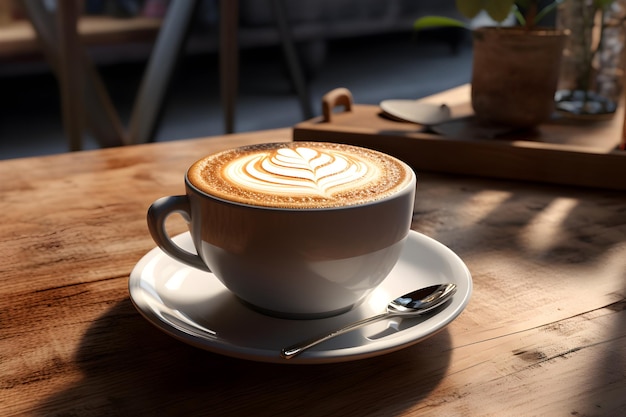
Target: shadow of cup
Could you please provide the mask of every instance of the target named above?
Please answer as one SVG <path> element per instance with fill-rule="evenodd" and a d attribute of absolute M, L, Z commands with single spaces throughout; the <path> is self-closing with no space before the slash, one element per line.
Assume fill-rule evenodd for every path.
<path fill-rule="evenodd" d="M 130 299 L 118 303 L 93 323 L 85 334 L 76 353 L 76 362 L 83 373 L 83 378 L 40 402 L 37 415 L 81 414 L 158 415 L 253 415 L 264 414 L 333 415 L 349 409 L 351 415 L 370 414 L 374 411 L 371 407 L 360 411 L 358 404 L 368 397 L 368 404 L 376 404 L 377 412 L 388 414 L 416 404 L 438 385 L 449 364 L 451 340 L 447 329 L 420 343 L 396 352 L 372 358 L 342 363 L 317 365 L 281 365 L 255 362 L 226 357 L 201 350 L 175 340 L 154 328 L 137 313 Z"/>

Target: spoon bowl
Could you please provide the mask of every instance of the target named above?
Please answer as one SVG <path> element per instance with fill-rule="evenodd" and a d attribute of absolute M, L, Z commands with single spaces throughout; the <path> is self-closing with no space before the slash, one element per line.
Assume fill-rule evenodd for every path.
<path fill-rule="evenodd" d="M 288 359 L 293 358 L 308 349 L 334 337 L 375 322 L 392 317 L 399 316 L 410 318 L 423 314 L 438 307 L 453 296 L 457 288 L 456 284 L 450 283 L 444 284 L 434 285 L 415 290 L 393 300 L 388 304 L 385 312 L 380 314 L 363 319 L 326 334 L 296 344 L 281 350 L 281 358 Z"/>

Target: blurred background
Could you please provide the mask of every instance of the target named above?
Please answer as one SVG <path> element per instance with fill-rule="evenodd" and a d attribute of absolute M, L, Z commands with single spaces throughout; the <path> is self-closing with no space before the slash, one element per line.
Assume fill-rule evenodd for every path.
<path fill-rule="evenodd" d="M 169 141 L 223 134 L 230 130 L 240 132 L 291 126 L 321 113 L 321 97 L 333 88 L 346 87 L 351 91 L 356 103 L 377 104 L 384 99 L 417 99 L 470 81 L 471 72 L 471 44 L 468 32 L 462 29 L 441 29 L 415 34 L 411 25 L 416 18 L 431 14 L 457 16 L 453 0 L 370 0 L 259 0 L 239 1 L 235 10 L 236 48 L 231 48 L 237 64 L 236 73 L 230 75 L 238 81 L 232 99 L 234 103 L 232 126 L 225 122 L 222 92 L 224 75 L 219 69 L 225 53 L 220 50 L 220 22 L 225 21 L 219 0 L 179 0 L 171 4 L 165 0 L 77 1 L 82 45 L 102 82 L 123 127 L 127 129 L 144 74 L 166 17 L 173 4 L 194 3 L 190 20 L 182 19 L 185 38 L 175 57 L 175 65 L 159 110 L 150 141 Z M 63 120 L 59 79 L 42 48 L 40 36 L 32 28 L 32 15 L 23 10 L 19 1 L 2 0 L 0 4 L 0 108 L 0 159 L 68 152 L 69 148 Z M 26 0 L 30 5 L 45 11 L 54 19 L 57 6 L 56 1 Z M 82 136 L 82 150 L 101 146 L 87 129 Z M 296 54 L 289 56 L 289 45 Z"/>

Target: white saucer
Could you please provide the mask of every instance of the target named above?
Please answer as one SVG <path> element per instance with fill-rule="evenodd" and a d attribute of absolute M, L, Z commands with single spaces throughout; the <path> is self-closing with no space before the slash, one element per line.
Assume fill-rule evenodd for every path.
<path fill-rule="evenodd" d="M 153 249 L 141 259 L 130 274 L 129 285 L 130 296 L 136 307 L 145 318 L 164 332 L 182 341 L 209 351 L 238 358 L 274 363 L 321 363 L 340 362 L 371 357 L 398 350 L 421 341 L 444 328 L 460 314 L 468 303 L 472 289 L 472 280 L 469 270 L 457 255 L 439 242 L 411 230 L 400 260 L 382 284 L 359 305 L 347 313 L 329 318 L 314 320 L 293 320 L 271 317 L 257 312 L 247 307 L 228 291 L 213 275 L 185 265 L 171 258 L 158 248 Z M 435 312 L 418 318 L 406 319 L 395 318 L 379 322 L 329 340 L 289 360 L 282 359 L 279 354 L 281 348 L 334 329 L 353 321 L 384 311 L 387 302 L 417 288 L 447 282 L 456 283 L 457 291 L 451 300 Z M 189 232 L 174 237 L 177 243 L 189 251 L 194 251 Z"/>

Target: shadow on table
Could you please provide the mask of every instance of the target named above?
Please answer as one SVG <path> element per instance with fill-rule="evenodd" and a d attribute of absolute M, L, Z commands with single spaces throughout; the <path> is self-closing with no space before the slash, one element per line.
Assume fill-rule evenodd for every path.
<path fill-rule="evenodd" d="M 449 365 L 451 350 L 450 335 L 446 329 L 420 343 L 396 352 L 373 358 L 336 364 L 308 365 L 285 365 L 260 363 L 221 356 L 189 346 L 162 333 L 143 319 L 128 299 L 117 304 L 92 324 L 84 336 L 77 352 L 76 362 L 83 372 L 83 378 L 43 401 L 38 408 L 40 415 L 262 415 L 378 415 L 393 416 L 418 404 L 441 382 Z"/>
<path fill-rule="evenodd" d="M 511 182 L 492 179 L 464 178 L 463 182 L 455 182 L 455 176 L 426 174 L 422 176 L 422 192 L 428 198 L 420 198 L 419 188 L 416 201 L 413 228 L 447 245 L 461 256 L 491 252 L 509 252 L 529 261 L 562 265 L 579 265 L 601 263 L 610 251 L 622 243 L 626 229 L 625 211 L 626 203 L 622 192 L 519 182 L 511 189 Z M 434 184 L 430 189 L 431 178 L 435 178 Z M 447 202 L 443 207 L 441 201 Z"/>

